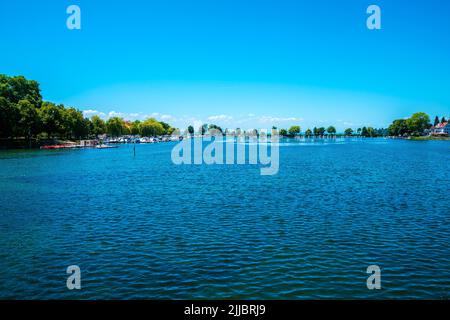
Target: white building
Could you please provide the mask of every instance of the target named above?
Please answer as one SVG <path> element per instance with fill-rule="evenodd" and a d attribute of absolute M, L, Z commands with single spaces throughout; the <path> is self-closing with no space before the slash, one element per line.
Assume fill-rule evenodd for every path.
<path fill-rule="evenodd" d="M 450 122 L 443 122 L 445 123 L 440 123 L 435 126 L 431 128 L 431 130 L 430 134 L 433 135 L 449 135 L 450 137 Z"/>

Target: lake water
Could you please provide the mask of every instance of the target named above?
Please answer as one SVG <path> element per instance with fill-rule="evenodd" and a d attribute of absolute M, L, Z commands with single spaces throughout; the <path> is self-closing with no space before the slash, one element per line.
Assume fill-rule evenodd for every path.
<path fill-rule="evenodd" d="M 215 298 L 282 299 L 353 298 L 385 299 L 392 298 L 450 299 L 450 142 L 419 142 L 377 139 L 347 140 L 336 143 L 281 143 L 279 174 L 261 177 L 258 165 L 173 165 L 170 155 L 174 143 L 136 146 L 136 157 L 130 144 L 114 149 L 0 151 L 0 299 L 98 299 L 102 298 L 191 299 Z M 381 268 L 382 290 L 367 290 L 367 267 L 374 264 Z M 68 265 L 80 265 L 82 289 L 69 291 L 66 286 Z"/>

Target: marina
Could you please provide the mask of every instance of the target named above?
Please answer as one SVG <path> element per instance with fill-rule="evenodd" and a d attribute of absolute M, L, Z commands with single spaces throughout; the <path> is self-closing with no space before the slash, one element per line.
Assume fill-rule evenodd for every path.
<path fill-rule="evenodd" d="M 72 149 L 93 148 L 100 149 L 117 148 L 117 145 L 122 144 L 148 144 L 166 142 L 180 141 L 184 138 L 180 136 L 171 137 L 173 136 L 141 137 L 134 137 L 124 136 L 126 137 L 114 138 L 97 139 L 91 140 L 80 140 L 78 143 L 70 141 L 71 142 L 60 143 L 45 145 L 41 146 L 40 149 L 47 150 L 68 149 Z"/>

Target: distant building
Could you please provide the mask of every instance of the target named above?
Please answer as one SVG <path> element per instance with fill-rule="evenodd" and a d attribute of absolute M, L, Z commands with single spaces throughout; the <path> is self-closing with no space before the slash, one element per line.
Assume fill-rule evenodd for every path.
<path fill-rule="evenodd" d="M 431 128 L 429 134 L 432 135 L 449 135 L 450 137 L 450 122 L 443 122 L 445 123 L 440 123 L 435 126 Z"/>
<path fill-rule="evenodd" d="M 80 146 L 83 147 L 95 147 L 98 143 L 98 141 L 96 140 L 80 140 Z"/>

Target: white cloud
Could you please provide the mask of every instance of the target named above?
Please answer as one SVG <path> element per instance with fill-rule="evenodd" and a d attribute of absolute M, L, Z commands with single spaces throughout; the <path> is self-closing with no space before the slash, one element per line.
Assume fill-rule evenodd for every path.
<path fill-rule="evenodd" d="M 90 109 L 88 110 L 83 111 L 83 116 L 87 118 L 91 118 L 91 117 L 96 115 L 102 118 L 103 118 L 107 115 L 105 113 L 95 110 Z"/>
<path fill-rule="evenodd" d="M 258 121 L 262 123 L 268 123 L 272 124 L 284 122 L 300 122 L 304 120 L 303 118 L 291 117 L 286 117 L 284 118 L 280 117 L 266 116 L 262 116 L 258 118 Z"/>
<path fill-rule="evenodd" d="M 209 116 L 207 119 L 210 121 L 230 121 L 234 118 L 231 116 L 222 114 L 220 115 Z"/>
<path fill-rule="evenodd" d="M 174 117 L 171 115 L 170 115 L 165 114 L 160 116 L 161 120 L 167 121 L 174 120 Z"/>
<path fill-rule="evenodd" d="M 108 118 L 116 117 L 120 117 L 124 118 L 124 114 L 120 112 L 112 111 L 111 110 L 108 114 Z"/>
<path fill-rule="evenodd" d="M 160 121 L 166 122 L 175 127 L 183 129 L 192 124 L 196 129 L 205 123 L 212 123 L 229 128 L 239 127 L 243 128 L 247 127 L 258 128 L 268 128 L 273 125 L 277 126 L 284 125 L 293 125 L 305 120 L 303 118 L 295 117 L 280 117 L 265 115 L 261 116 L 252 113 L 235 116 L 224 114 L 212 115 L 205 118 L 197 116 L 189 116 L 185 115 L 181 116 L 176 116 L 169 114 L 164 114 L 156 112 L 150 113 L 144 113 L 136 112 L 130 113 L 118 112 L 114 110 L 106 113 L 96 110 L 85 110 L 83 113 L 85 117 L 92 117 L 93 115 L 97 115 L 106 120 L 112 117 L 120 117 L 126 120 L 131 121 L 139 120 L 142 121 L 149 118 L 154 118 Z"/>
<path fill-rule="evenodd" d="M 84 110 L 83 113 L 84 117 L 90 118 L 95 115 L 97 115 L 106 120 L 113 117 L 119 117 L 129 121 L 133 121 L 138 120 L 142 121 L 149 118 L 155 118 L 159 120 L 168 121 L 176 121 L 176 118 L 174 116 L 167 114 L 153 113 L 149 114 L 139 113 L 128 113 L 118 112 L 113 110 L 107 113 L 96 110 L 88 109 L 90 110 Z"/>

